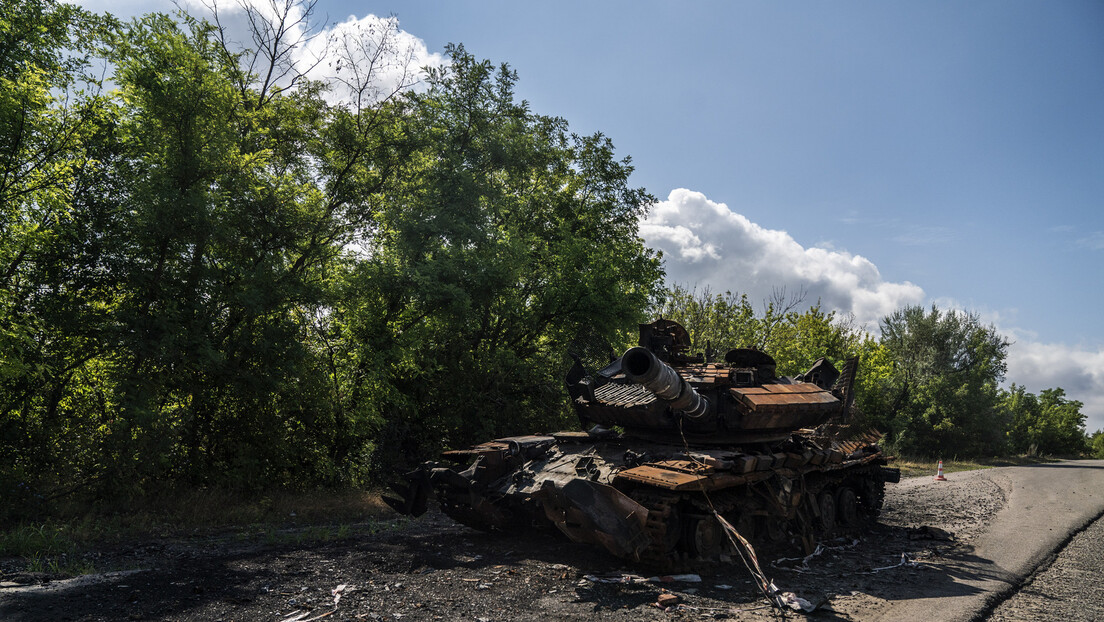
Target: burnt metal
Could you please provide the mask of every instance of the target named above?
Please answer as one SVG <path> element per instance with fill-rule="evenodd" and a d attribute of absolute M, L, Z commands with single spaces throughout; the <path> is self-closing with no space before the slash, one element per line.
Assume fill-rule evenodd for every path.
<path fill-rule="evenodd" d="M 899 481 L 899 470 L 891 469 L 877 444 L 881 434 L 846 426 L 859 360 L 847 360 L 841 373 L 827 359 L 819 359 L 808 372 L 795 378 L 777 377 L 773 358 L 758 349 L 731 349 L 720 363 L 693 352 L 687 332 L 676 321 L 660 320 L 640 326 L 640 344 L 597 371 L 587 371 L 578 360 L 565 379 L 571 401 L 586 431 L 498 439 L 442 455 L 453 464 L 425 463 L 392 488 L 399 496 L 385 499 L 396 511 L 417 516 L 426 511 L 429 495 L 434 494 L 443 511 L 459 522 L 483 530 L 522 531 L 543 527 L 556 529 L 574 541 L 593 544 L 619 557 L 671 569 L 724 559 L 734 552 L 717 517 L 736 527 L 747 540 L 772 547 L 798 542 L 809 548 L 817 538 L 844 531 L 857 531 L 876 516 L 883 504 L 885 483 Z"/>

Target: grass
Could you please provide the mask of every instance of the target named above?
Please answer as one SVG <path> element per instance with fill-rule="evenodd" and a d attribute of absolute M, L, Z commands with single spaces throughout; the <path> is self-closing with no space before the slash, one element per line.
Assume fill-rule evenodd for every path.
<path fill-rule="evenodd" d="M 1014 457 L 987 458 L 960 460 L 956 457 L 943 461 L 944 473 L 984 469 L 1008 466 L 1018 466 L 1054 462 L 1057 458 L 1049 457 L 1023 456 Z M 938 459 L 899 456 L 894 459 L 891 466 L 901 469 L 901 477 L 932 476 L 936 475 Z"/>
<path fill-rule="evenodd" d="M 97 570 L 83 553 L 91 549 L 122 545 L 128 542 L 164 538 L 230 538 L 267 544 L 302 544 L 340 540 L 362 533 L 390 529 L 401 523 L 382 502 L 378 493 L 363 491 L 341 492 L 278 492 L 249 496 L 227 491 L 193 490 L 149 497 L 129 504 L 107 508 L 76 504 L 53 507 L 50 515 L 38 521 L 26 521 L 0 529 L 0 557 L 22 558 L 25 571 L 65 575 L 87 574 Z"/>
<path fill-rule="evenodd" d="M 46 573 L 54 575 L 72 576 L 95 573 L 96 569 L 93 563 L 85 558 L 72 557 L 67 554 L 63 554 L 59 556 L 44 556 L 36 554 L 26 557 L 24 571 L 34 573 Z"/>

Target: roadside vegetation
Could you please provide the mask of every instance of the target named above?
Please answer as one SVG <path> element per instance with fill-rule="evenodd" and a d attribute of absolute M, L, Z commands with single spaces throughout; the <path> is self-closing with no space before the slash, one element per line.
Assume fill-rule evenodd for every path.
<path fill-rule="evenodd" d="M 659 314 L 685 323 L 698 347 L 758 346 L 775 356 L 782 374 L 802 373 L 818 356 L 863 358 L 857 404 L 863 423 L 885 432 L 892 452 L 920 457 L 1104 454 L 1104 435 L 1086 436 L 1081 406 L 1057 387 L 1033 395 L 1021 387 L 1001 388 L 1008 341 L 972 314 L 910 306 L 886 317 L 873 334 L 849 319 L 783 293 L 757 310 L 744 296 L 665 284 L 661 256 L 642 243 L 637 224 L 655 198 L 629 183 L 632 166 L 603 135 L 578 136 L 563 119 L 536 114 L 515 96 L 516 73 L 451 45 L 442 69 L 410 67 L 395 26 L 344 32 L 317 60 L 347 69 L 339 81 L 315 82 L 294 59 L 312 32 L 309 5 L 290 4 L 274 17 L 257 13 L 252 47 L 236 47 L 224 29 L 197 16 L 152 14 L 126 23 L 51 0 L 0 0 L 0 522 L 0 555 L 60 555 L 89 540 L 236 525 L 280 525 L 293 515 L 301 522 L 344 524 L 375 513 L 375 501 L 349 501 L 406 466 L 479 440 L 574 426 L 561 383 L 572 352 L 606 354 L 630 344 L 637 324 Z M 302 509 L 314 493 L 323 507 Z"/>
<path fill-rule="evenodd" d="M 1010 456 L 995 458 L 955 459 L 943 460 L 943 466 L 944 474 L 959 472 L 1002 467 L 1050 463 L 1064 458 L 1056 456 Z M 894 456 L 891 466 L 900 469 L 902 477 L 934 477 L 937 472 L 938 461 L 934 461 L 928 458 L 903 456 Z"/>
<path fill-rule="evenodd" d="M 207 542 L 216 547 L 243 545 L 301 545 L 335 541 L 397 528 L 406 523 L 406 518 L 397 516 L 382 502 L 377 492 L 354 490 L 314 490 L 307 492 L 275 492 L 247 495 L 211 490 L 193 490 L 183 495 L 146 497 L 111 512 L 79 500 L 54 506 L 49 516 L 8 526 L 0 531 L 0 558 L 22 558 L 21 571 L 71 575 L 127 569 L 106 556 L 95 553 L 116 549 L 127 550 L 148 544 L 185 540 L 194 543 Z"/>
<path fill-rule="evenodd" d="M 1067 398 L 1062 388 L 1048 388 L 1035 395 L 1019 385 L 1002 388 L 1009 341 L 992 326 L 983 324 L 975 313 L 911 305 L 884 317 L 876 328 L 855 325 L 854 319 L 823 310 L 819 303 L 809 306 L 800 293 L 778 292 L 758 309 L 746 296 L 675 284 L 654 313 L 683 323 L 699 350 L 707 346 L 720 353 L 731 347 L 744 346 L 758 347 L 775 357 L 780 375 L 797 375 L 808 369 L 818 357 L 825 356 L 840 368 L 847 357 L 860 357 L 854 417 L 859 425 L 883 431 L 889 453 L 921 459 L 988 458 L 1095 455 L 1104 459 L 1104 434 L 1087 435 L 1081 402 Z"/>

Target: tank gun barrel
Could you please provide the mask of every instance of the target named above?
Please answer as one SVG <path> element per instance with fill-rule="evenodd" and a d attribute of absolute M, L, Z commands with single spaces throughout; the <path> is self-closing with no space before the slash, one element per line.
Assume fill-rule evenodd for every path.
<path fill-rule="evenodd" d="M 713 412 L 713 405 L 701 395 L 672 368 L 655 356 L 655 354 L 646 348 L 637 346 L 630 349 L 621 357 L 622 370 L 629 381 L 643 386 L 661 399 L 667 402 L 671 409 L 693 419 L 699 419 Z"/>

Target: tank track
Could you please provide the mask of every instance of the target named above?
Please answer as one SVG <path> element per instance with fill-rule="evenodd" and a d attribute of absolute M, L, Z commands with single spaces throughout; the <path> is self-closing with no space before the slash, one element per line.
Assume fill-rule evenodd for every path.
<path fill-rule="evenodd" d="M 633 490 L 629 496 L 649 510 L 645 528 L 650 537 L 650 544 L 640 555 L 640 561 L 650 565 L 662 568 L 674 568 L 679 560 L 674 549 L 673 539 L 678 539 L 678 525 L 673 523 L 673 519 L 677 520 L 677 508 L 681 495 L 656 489 L 641 489 Z"/>
<path fill-rule="evenodd" d="M 712 507 L 700 493 L 682 493 L 653 489 L 638 488 L 629 494 L 632 498 L 650 511 L 644 527 L 650 536 L 650 545 L 639 554 L 639 561 L 652 567 L 667 571 L 679 571 L 706 568 L 720 561 L 720 554 L 715 558 L 704 558 L 694 555 L 686 543 L 688 525 L 685 510 L 693 509 L 699 516 L 695 520 L 711 516 L 714 508 L 723 515 L 740 506 L 742 496 L 734 491 L 721 491 L 711 495 Z"/>
<path fill-rule="evenodd" d="M 835 533 L 853 532 L 867 526 L 877 517 L 885 496 L 885 482 L 868 475 L 874 467 L 861 467 L 838 473 L 817 487 L 817 491 L 828 491 L 834 499 L 846 487 L 857 495 L 857 522 L 846 525 L 835 521 L 826 528 L 820 524 L 812 506 L 818 498 L 817 493 L 807 492 L 807 496 L 789 517 L 779 514 L 768 500 L 763 490 L 740 487 L 710 492 L 708 497 L 698 492 L 675 492 L 652 488 L 636 488 L 628 495 L 649 510 L 645 528 L 650 537 L 650 545 L 639 554 L 639 561 L 655 568 L 674 571 L 712 566 L 731 551 L 717 550 L 704 557 L 695 555 L 687 541 L 691 520 L 711 520 L 714 510 L 723 516 L 763 554 L 779 553 L 787 547 L 790 537 L 798 537 L 808 549 L 816 540 Z M 767 534 L 769 528 L 774 534 Z"/>

